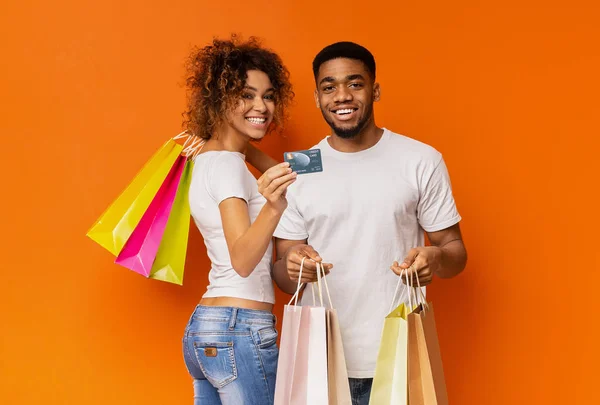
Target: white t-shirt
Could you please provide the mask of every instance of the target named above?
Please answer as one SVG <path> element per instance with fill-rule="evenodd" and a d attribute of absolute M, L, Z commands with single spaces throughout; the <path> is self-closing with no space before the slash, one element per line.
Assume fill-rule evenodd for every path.
<path fill-rule="evenodd" d="M 226 151 L 210 151 L 198 155 L 195 160 L 189 195 L 191 214 L 203 237 L 211 263 L 211 269 L 209 273 L 209 285 L 203 297 L 233 297 L 270 303 L 274 303 L 274 291 L 271 277 L 272 243 L 270 244 L 258 265 L 246 279 L 242 277 L 233 269 L 223 229 L 219 206 L 223 200 L 233 197 L 243 199 L 247 203 L 250 220 L 252 224 L 266 201 L 258 191 L 257 182 L 245 164 L 245 154 Z"/>
<path fill-rule="evenodd" d="M 460 221 L 452 193 L 447 169 L 440 153 L 428 145 L 384 129 L 384 133 L 378 143 L 369 149 L 354 153 L 344 153 L 334 150 L 325 138 L 315 147 L 321 150 L 324 172 L 301 175 L 287 191 L 288 206 L 275 233 L 276 237 L 289 240 L 307 240 L 326 262 L 333 263 L 333 268 L 327 278 L 333 306 L 338 312 L 349 377 L 354 378 L 372 378 L 374 374 L 384 319 L 388 314 L 398 278 L 389 268 L 395 260 L 401 262 L 411 248 L 424 245 L 424 230 L 430 232 L 444 230 Z M 302 304 L 312 305 L 312 294 L 305 294 Z M 404 287 L 401 296 L 407 297 Z"/>

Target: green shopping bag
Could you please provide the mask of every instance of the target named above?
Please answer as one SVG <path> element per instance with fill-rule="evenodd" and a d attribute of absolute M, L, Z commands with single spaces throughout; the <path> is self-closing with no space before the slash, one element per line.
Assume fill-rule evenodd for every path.
<path fill-rule="evenodd" d="M 185 261 L 186 257 L 190 222 L 190 210 L 188 197 L 193 167 L 193 160 L 188 160 L 181 176 L 179 187 L 169 217 L 166 228 L 164 233 L 149 277 L 155 279 L 172 283 L 182 285 Z"/>
<path fill-rule="evenodd" d="M 120 253 L 129 238 L 153 199 L 179 155 L 181 154 L 183 147 L 170 138 L 152 157 L 144 166 L 129 185 L 121 194 L 106 210 L 90 229 L 86 235 L 116 256 Z"/>

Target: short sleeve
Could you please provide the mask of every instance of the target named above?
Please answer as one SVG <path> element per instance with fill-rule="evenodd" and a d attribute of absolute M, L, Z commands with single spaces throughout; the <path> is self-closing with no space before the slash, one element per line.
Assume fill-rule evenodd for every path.
<path fill-rule="evenodd" d="M 208 192 L 218 205 L 227 198 L 239 198 L 244 200 L 248 203 L 252 194 L 252 187 L 251 181 L 253 178 L 249 172 L 243 158 L 235 153 L 223 153 L 216 157 L 208 175 Z"/>
<path fill-rule="evenodd" d="M 461 219 L 456 207 L 452 191 L 448 170 L 442 157 L 440 156 L 439 160 L 432 170 L 427 171 L 423 177 L 423 182 L 420 188 L 420 196 L 418 206 L 418 220 L 422 228 L 428 232 L 436 232 L 447 228 L 458 223 Z"/>
<path fill-rule="evenodd" d="M 273 235 L 277 238 L 289 240 L 306 240 L 308 237 L 305 221 L 298 209 L 292 190 L 288 189 L 287 196 L 288 206 L 284 212 L 276 229 Z"/>

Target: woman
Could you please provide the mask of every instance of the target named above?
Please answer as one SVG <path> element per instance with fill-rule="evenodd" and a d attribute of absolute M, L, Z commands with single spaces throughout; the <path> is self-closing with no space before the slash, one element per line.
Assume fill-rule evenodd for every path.
<path fill-rule="evenodd" d="M 253 162 L 260 170 L 270 167 L 257 182 L 245 165 L 246 150 L 257 161 L 260 153 L 249 145 L 250 140 L 260 140 L 271 130 L 281 125 L 285 109 L 293 97 L 288 71 L 276 54 L 263 48 L 254 37 L 244 43 L 234 37 L 230 40 L 214 40 L 212 44 L 194 52 L 189 60 L 189 102 L 185 125 L 190 132 L 207 140 L 204 147 L 196 157 L 189 197 L 192 216 L 203 237 L 211 263 L 208 288 L 192 315 L 183 339 L 184 359 L 189 372 L 194 379 L 195 405 L 264 405 L 273 403 L 278 351 L 276 340 L 275 318 L 272 312 L 274 293 L 271 279 L 272 235 L 286 206 L 285 191 L 297 178 L 286 162 L 273 166 L 274 160 Z"/>

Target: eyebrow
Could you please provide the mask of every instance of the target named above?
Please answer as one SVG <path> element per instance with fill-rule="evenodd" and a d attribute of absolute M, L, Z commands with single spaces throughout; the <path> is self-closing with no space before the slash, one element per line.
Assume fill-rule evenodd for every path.
<path fill-rule="evenodd" d="M 352 75 L 348 75 L 345 79 L 346 81 L 350 81 L 359 79 L 364 80 L 364 76 L 360 74 L 353 74 Z M 334 77 L 328 76 L 320 80 L 319 85 L 320 85 L 326 82 L 331 83 L 336 81 Z"/>
<path fill-rule="evenodd" d="M 258 89 L 255 88 L 247 85 L 245 85 L 245 89 L 248 89 L 253 91 L 258 92 Z M 275 90 L 272 86 L 271 88 L 269 88 L 264 92 L 266 93 L 270 91 L 274 91 Z"/>

